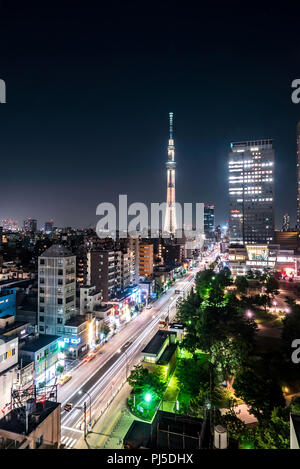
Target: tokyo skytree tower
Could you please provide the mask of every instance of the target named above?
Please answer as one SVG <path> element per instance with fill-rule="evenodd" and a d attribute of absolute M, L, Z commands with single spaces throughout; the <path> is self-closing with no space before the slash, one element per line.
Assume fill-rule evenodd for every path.
<path fill-rule="evenodd" d="M 175 195 L 175 172 L 176 168 L 175 155 L 175 149 L 173 135 L 173 114 L 171 111 L 169 114 L 169 130 L 168 153 L 168 160 L 166 164 L 167 174 L 167 204 L 165 217 L 164 224 L 164 232 L 167 232 L 171 234 L 175 234 L 177 226 L 176 223 L 176 218 Z"/>

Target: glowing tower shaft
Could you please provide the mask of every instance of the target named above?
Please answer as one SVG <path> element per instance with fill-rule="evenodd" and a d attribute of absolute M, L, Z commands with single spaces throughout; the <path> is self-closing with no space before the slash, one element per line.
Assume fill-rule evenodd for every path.
<path fill-rule="evenodd" d="M 177 226 L 176 221 L 176 216 L 175 193 L 175 172 L 176 168 L 175 155 L 175 149 L 173 135 L 173 114 L 171 111 L 169 114 L 169 130 L 168 153 L 168 160 L 166 164 L 167 174 L 167 204 L 165 218 L 164 227 L 164 231 L 171 234 L 175 234 Z"/>

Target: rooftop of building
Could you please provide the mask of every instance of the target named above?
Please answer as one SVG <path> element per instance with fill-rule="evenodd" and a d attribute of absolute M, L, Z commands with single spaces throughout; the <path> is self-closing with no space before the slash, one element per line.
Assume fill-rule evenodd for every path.
<path fill-rule="evenodd" d="M 15 337 L 13 336 L 7 336 L 0 334 L 0 344 L 5 343 L 11 342 L 11 341 L 15 340 Z"/>
<path fill-rule="evenodd" d="M 161 349 L 163 345 L 166 340 L 172 333 L 171 331 L 163 330 L 159 330 L 150 341 L 142 351 L 143 352 L 140 353 L 157 355 Z"/>
<path fill-rule="evenodd" d="M 0 327 L 0 335 L 5 333 L 10 332 L 16 329 L 18 329 L 22 327 L 28 326 L 31 323 L 23 321 L 19 321 L 17 320 L 3 328 L 1 329 Z M 5 319 L 5 317 L 1 317 L 1 319 Z M 11 317 L 10 315 L 9 317 Z"/>
<path fill-rule="evenodd" d="M 59 339 L 59 336 L 54 335 L 50 335 L 44 334 L 46 335 L 40 335 L 37 337 L 29 336 L 27 340 L 22 344 L 21 350 L 27 351 L 30 352 L 36 352 L 45 347 L 49 345 Z"/>
<path fill-rule="evenodd" d="M 152 424 L 140 421 L 134 420 L 123 440 L 124 447 L 130 449 L 144 448 L 155 449 L 186 449 L 191 449 L 208 448 L 209 438 L 209 432 L 208 427 L 202 419 L 166 412 L 158 411 Z"/>
<path fill-rule="evenodd" d="M 15 288 L 11 287 L 12 288 L 7 287 L 5 288 L 0 289 L 0 297 L 2 297 L 10 295 L 17 293 L 16 292 Z"/>
<path fill-rule="evenodd" d="M 60 406 L 60 403 L 55 402 L 47 400 L 44 402 L 37 402 L 29 415 L 28 420 L 28 430 L 26 433 L 25 410 L 25 406 L 12 410 L 0 420 L 0 435 L 3 430 L 16 434 L 21 435 L 30 435 L 54 410 Z"/>
<path fill-rule="evenodd" d="M 59 244 L 55 244 L 51 246 L 42 253 L 40 257 L 47 257 L 54 258 L 59 257 L 57 258 L 69 257 L 73 256 L 73 255 L 70 250 L 69 250 L 64 246 Z"/>
<path fill-rule="evenodd" d="M 88 321 L 87 320 L 83 315 L 72 316 L 68 321 L 65 322 L 65 326 L 74 327 L 78 327 Z"/>
<path fill-rule="evenodd" d="M 99 294 L 100 292 L 101 294 L 101 290 L 100 289 L 96 289 L 94 285 L 84 285 L 79 288 L 81 289 L 93 289 L 93 291 L 89 293 L 90 296 L 94 296 Z"/>
<path fill-rule="evenodd" d="M 171 343 L 164 351 L 157 363 L 159 365 L 166 366 L 169 364 L 170 360 L 176 351 L 177 347 L 177 344 L 175 343 Z"/>
<path fill-rule="evenodd" d="M 169 323 L 168 328 L 170 329 L 174 329 L 183 330 L 185 326 L 183 324 L 179 323 Z"/>

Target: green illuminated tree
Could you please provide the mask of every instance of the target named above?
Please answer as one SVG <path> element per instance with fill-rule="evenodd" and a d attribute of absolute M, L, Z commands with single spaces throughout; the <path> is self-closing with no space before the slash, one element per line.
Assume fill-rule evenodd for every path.
<path fill-rule="evenodd" d="M 260 449 L 290 449 L 290 431 L 289 412 L 288 408 L 279 407 L 273 409 L 270 420 L 263 425 L 259 425 L 256 432 L 256 447 Z"/>

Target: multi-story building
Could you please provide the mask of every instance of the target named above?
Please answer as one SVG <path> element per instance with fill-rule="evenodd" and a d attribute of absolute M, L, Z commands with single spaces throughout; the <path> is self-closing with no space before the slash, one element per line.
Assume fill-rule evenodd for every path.
<path fill-rule="evenodd" d="M 13 316 L 15 316 L 16 312 L 16 288 L 5 288 L 1 289 L 0 287 L 0 318 L 8 315 Z"/>
<path fill-rule="evenodd" d="M 31 337 L 22 343 L 20 343 L 19 354 L 22 359 L 25 363 L 34 362 L 34 382 L 37 386 L 41 383 L 47 384 L 56 378 L 56 369 L 59 363 L 59 351 L 60 353 L 59 337 L 52 335 L 41 335 L 38 337 Z M 61 364 L 63 365 L 63 359 Z"/>
<path fill-rule="evenodd" d="M 24 231 L 30 233 L 36 233 L 37 229 L 37 221 L 36 219 L 28 218 L 24 220 Z"/>
<path fill-rule="evenodd" d="M 139 274 L 139 265 L 138 240 L 134 239 L 129 239 L 112 244 L 110 248 L 104 249 L 91 250 L 87 252 L 86 284 L 95 286 L 97 290 L 101 291 L 103 299 L 106 302 L 113 299 L 117 294 L 121 292 L 129 286 L 138 284 Z"/>
<path fill-rule="evenodd" d="M 5 413 L 7 409 L 10 404 L 11 398 L 11 390 L 13 387 L 17 377 L 18 353 L 18 338 L 13 336 L 13 337 L 6 336 L 4 335 L 0 335 L 0 412 Z"/>
<path fill-rule="evenodd" d="M 266 244 L 273 243 L 274 231 L 274 156 L 273 141 L 269 139 L 261 140 L 240 142 L 232 143 L 229 155 L 229 191 L 230 207 L 229 220 L 230 242 L 234 244 Z"/>
<path fill-rule="evenodd" d="M 139 248 L 139 275 L 142 276 L 150 277 L 153 273 L 153 244 L 147 243 L 140 243 Z"/>
<path fill-rule="evenodd" d="M 206 235 L 214 232 L 215 228 L 215 206 L 212 204 L 204 204 L 204 231 Z"/>
<path fill-rule="evenodd" d="M 95 250 L 87 252 L 87 283 L 90 285 L 95 285 L 97 290 L 101 291 L 103 299 L 106 302 L 114 297 L 118 289 L 118 285 L 120 284 L 121 270 L 121 253 L 118 251 L 109 250 L 93 251 Z"/>
<path fill-rule="evenodd" d="M 287 213 L 283 215 L 282 230 L 284 232 L 289 232 L 290 230 L 290 220 L 289 213 L 288 215 Z"/>
<path fill-rule="evenodd" d="M 44 231 L 47 233 L 51 233 L 53 230 L 54 221 L 55 220 L 51 219 L 50 220 L 45 222 Z"/>
<path fill-rule="evenodd" d="M 61 245 L 52 245 L 39 257 L 38 274 L 39 279 L 38 288 L 38 330 L 40 334 L 47 334 L 62 335 L 64 332 L 64 325 L 70 318 L 76 314 L 76 282 L 75 278 L 76 272 L 76 257 L 71 254 L 71 252 Z"/>
<path fill-rule="evenodd" d="M 102 296 L 101 291 L 97 290 L 95 286 L 88 285 L 84 285 L 84 286 L 80 288 L 80 314 L 86 314 L 94 311 L 95 307 L 100 305 L 102 301 Z"/>
<path fill-rule="evenodd" d="M 47 400 L 43 399 L 38 401 L 32 397 L 28 399 L 26 403 L 22 406 L 18 405 L 13 406 L 9 413 L 0 420 L 0 449 L 56 449 L 60 448 L 61 438 L 61 405 L 53 400 Z"/>

